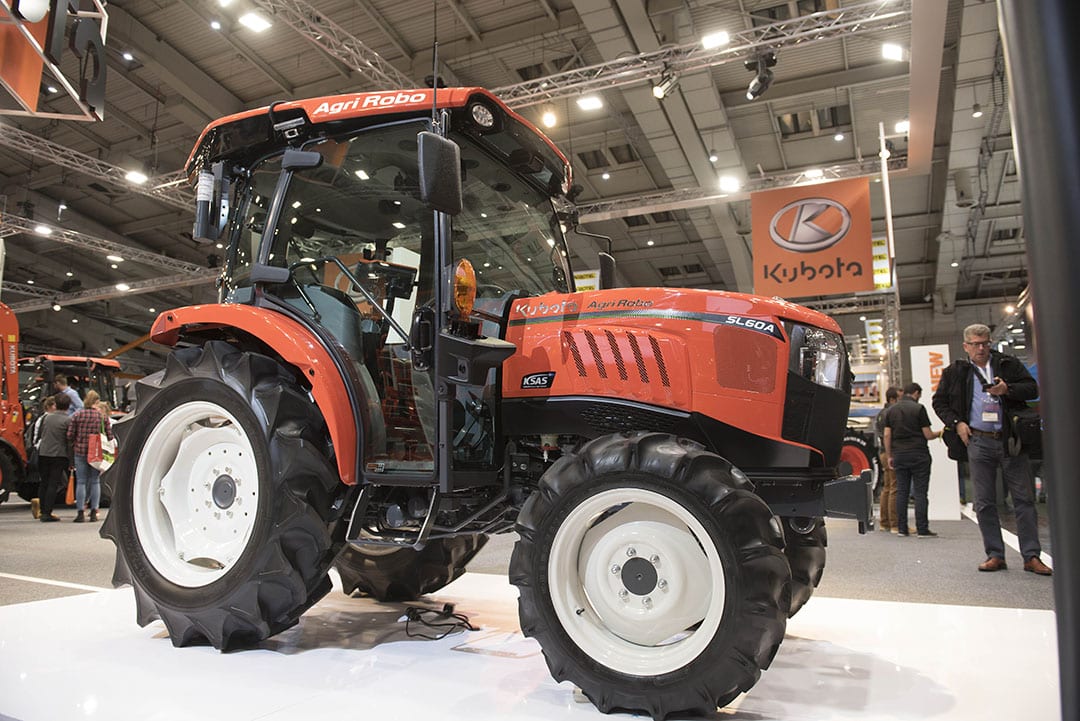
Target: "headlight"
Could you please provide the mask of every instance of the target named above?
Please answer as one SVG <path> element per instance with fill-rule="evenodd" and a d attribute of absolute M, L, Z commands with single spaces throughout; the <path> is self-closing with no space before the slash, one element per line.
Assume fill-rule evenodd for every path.
<path fill-rule="evenodd" d="M 836 334 L 821 329 L 803 326 L 795 326 L 791 335 L 792 349 L 790 370 L 819 385 L 834 388 L 840 387 L 844 365 L 845 351 L 841 338 Z"/>

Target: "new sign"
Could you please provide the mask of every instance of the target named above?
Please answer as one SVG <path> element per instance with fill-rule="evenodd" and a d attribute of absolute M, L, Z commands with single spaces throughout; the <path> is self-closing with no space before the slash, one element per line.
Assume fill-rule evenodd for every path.
<path fill-rule="evenodd" d="M 19 108 L 8 107 L 9 103 L 0 103 L 0 114 L 84 120 L 102 120 L 104 113 L 106 70 L 105 41 L 107 18 L 103 0 L 92 0 L 92 9 L 83 10 L 78 0 L 0 0 L 0 85 Z M 58 106 L 64 103 L 61 88 L 78 108 L 77 112 L 43 112 L 39 110 L 40 91 L 43 79 L 47 85 L 56 86 Z M 79 76 L 71 78 L 66 77 L 60 67 L 66 49 L 78 59 Z"/>
<path fill-rule="evenodd" d="M 828 183 L 751 193 L 754 293 L 789 298 L 850 293 L 874 289 L 868 181 L 864 178 L 836 181 Z"/>

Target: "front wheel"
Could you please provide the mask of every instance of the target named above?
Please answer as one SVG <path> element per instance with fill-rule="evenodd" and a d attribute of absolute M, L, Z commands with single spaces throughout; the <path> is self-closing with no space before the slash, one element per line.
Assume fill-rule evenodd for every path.
<path fill-rule="evenodd" d="M 791 605 L 789 617 L 793 617 L 806 603 L 820 583 L 826 562 L 827 535 L 824 518 L 820 517 L 813 518 L 791 517 L 783 519 L 785 539 L 785 552 L 791 569 L 792 579 Z"/>
<path fill-rule="evenodd" d="M 118 546 L 113 585 L 133 584 L 140 626 L 160 617 L 176 646 L 207 642 L 220 649 L 255 643 L 296 623 L 301 613 L 330 590 L 328 571 L 333 551 L 327 520 L 338 477 L 328 455 L 325 425 L 321 414 L 284 368 L 265 356 L 240 351 L 216 340 L 203 347 L 179 350 L 170 356 L 165 370 L 141 380 L 136 387 L 138 411 L 115 425 L 120 444 L 117 465 L 103 477 L 114 504 L 100 533 Z"/>
<path fill-rule="evenodd" d="M 545 474 L 518 516 L 519 537 L 511 559 L 510 578 L 518 588 L 521 631 L 539 641 L 554 679 L 573 681 L 602 712 L 621 710 L 646 713 L 658 720 L 682 712 L 711 714 L 754 685 L 783 640 L 790 599 L 790 572 L 783 551 L 783 534 L 766 504 L 750 490 L 750 483 L 726 461 L 691 442 L 660 433 L 605 436 L 558 460 Z"/>

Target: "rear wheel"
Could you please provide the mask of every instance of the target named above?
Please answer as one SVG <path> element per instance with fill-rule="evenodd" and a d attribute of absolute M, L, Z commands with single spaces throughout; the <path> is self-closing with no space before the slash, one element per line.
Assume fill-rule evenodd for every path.
<path fill-rule="evenodd" d="M 788 612 L 790 571 L 782 550 L 782 533 L 766 504 L 750 490 L 750 483 L 726 461 L 693 443 L 663 433 L 605 436 L 558 460 L 546 473 L 518 516 L 519 535 L 510 564 L 510 580 L 520 589 L 519 612 L 522 632 L 539 640 L 554 679 L 573 681 L 602 712 L 620 710 L 647 713 L 657 720 L 682 712 L 711 714 L 754 685 L 782 642 Z"/>
<path fill-rule="evenodd" d="M 113 583 L 134 585 L 140 626 L 160 617 L 176 646 L 207 642 L 220 649 L 254 643 L 295 624 L 300 615 L 331 588 L 327 574 L 333 551 L 327 520 L 338 477 L 329 455 L 322 415 L 285 369 L 266 356 L 243 352 L 216 340 L 203 347 L 178 350 L 169 359 L 165 370 L 141 380 L 136 388 L 138 411 L 115 425 L 122 450 L 116 466 L 103 476 L 114 505 L 100 533 L 118 545 Z"/>
<path fill-rule="evenodd" d="M 476 534 L 431 540 L 419 551 L 409 548 L 368 546 L 362 548 L 346 547 L 334 562 L 341 577 L 344 591 L 348 596 L 357 590 L 380 601 L 409 601 L 442 588 L 458 578 L 465 572 L 466 565 L 486 543 L 487 535 Z"/>
<path fill-rule="evenodd" d="M 792 517 L 783 519 L 785 540 L 785 552 L 791 569 L 792 581 L 790 617 L 794 616 L 810 598 L 820 582 L 826 562 L 827 537 L 824 518 L 800 518 Z"/>

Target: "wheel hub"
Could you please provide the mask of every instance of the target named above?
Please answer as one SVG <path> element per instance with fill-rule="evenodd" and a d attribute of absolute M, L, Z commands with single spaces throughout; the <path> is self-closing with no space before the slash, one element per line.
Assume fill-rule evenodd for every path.
<path fill-rule="evenodd" d="M 230 475 L 222 474 L 214 481 L 212 491 L 212 497 L 215 504 L 218 508 L 227 509 L 232 506 L 237 494 L 237 490 L 235 481 Z"/>
<path fill-rule="evenodd" d="M 641 557 L 629 558 L 622 567 L 621 576 L 623 585 L 629 592 L 639 596 L 645 596 L 653 591 L 657 587 L 658 574 L 653 564 Z"/>

